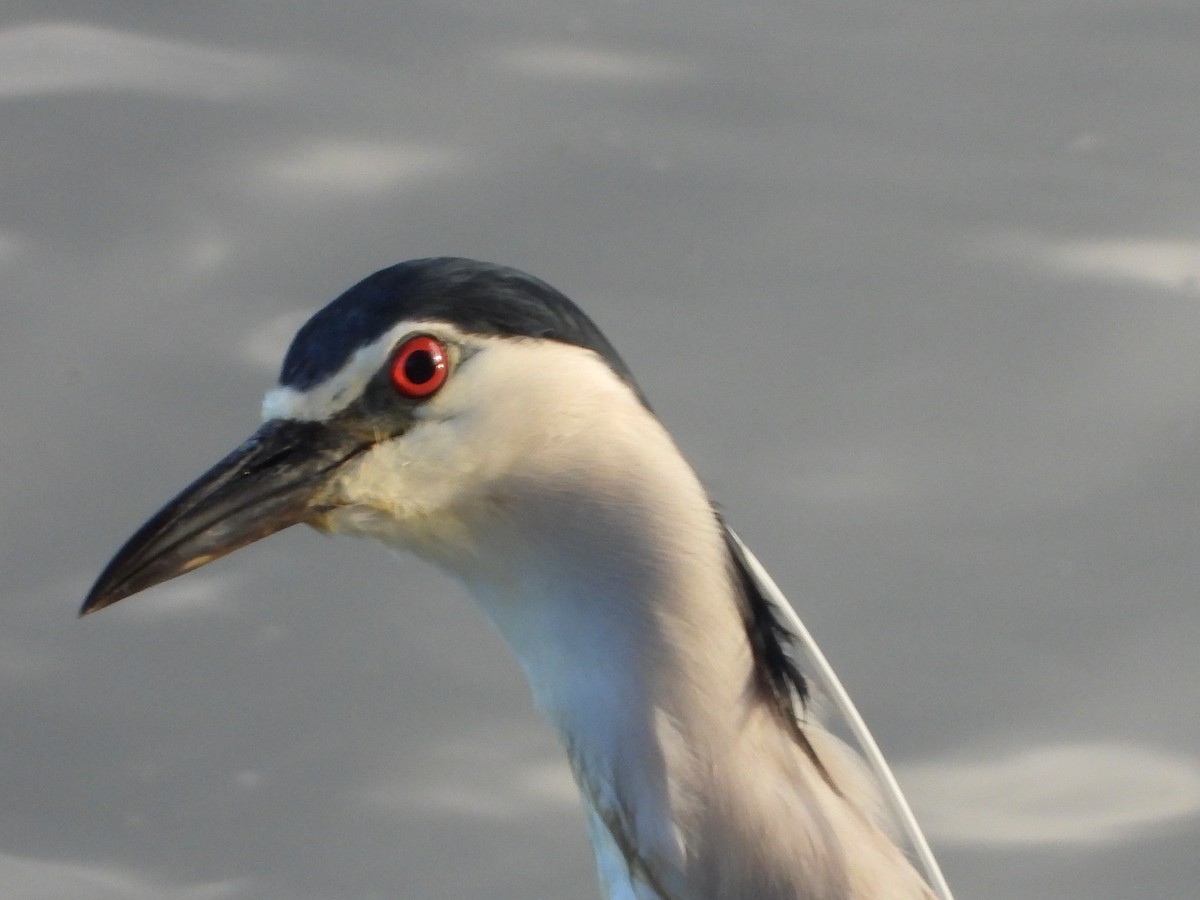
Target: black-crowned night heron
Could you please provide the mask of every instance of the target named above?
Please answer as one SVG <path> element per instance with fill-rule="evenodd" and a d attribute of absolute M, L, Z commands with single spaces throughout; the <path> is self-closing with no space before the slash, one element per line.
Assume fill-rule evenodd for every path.
<path fill-rule="evenodd" d="M 601 881 L 610 899 L 907 900 L 950 895 L 873 742 L 859 730 L 870 768 L 805 713 L 806 679 L 794 662 L 794 644 L 821 657 L 785 599 L 716 512 L 700 482 L 644 400 L 629 370 L 594 324 L 567 298 L 543 282 L 510 268 L 451 258 L 404 262 L 368 277 L 315 314 L 299 331 L 285 357 L 278 385 L 266 395 L 260 429 L 145 524 L 109 563 L 82 607 L 90 613 L 293 524 L 306 523 L 324 531 L 370 536 L 433 561 L 462 581 L 514 650 L 526 673 L 536 704 L 563 741 L 586 811 Z M 891 802 L 924 878 L 880 824 L 880 810 Z M 858 723 L 847 699 L 840 705 Z"/>

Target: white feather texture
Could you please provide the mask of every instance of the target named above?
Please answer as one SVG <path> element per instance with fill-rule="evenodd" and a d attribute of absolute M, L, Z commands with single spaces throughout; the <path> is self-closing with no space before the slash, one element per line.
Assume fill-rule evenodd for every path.
<path fill-rule="evenodd" d="M 441 391 L 415 409 L 415 426 L 347 463 L 324 499 L 338 506 L 319 523 L 332 531 L 368 535 L 431 559 L 462 580 L 514 650 L 524 669 L 537 705 L 561 736 L 587 809 L 601 881 L 610 899 L 913 900 L 933 895 L 872 818 L 875 801 L 857 763 L 842 745 L 810 723 L 805 730 L 830 779 L 825 778 L 761 694 L 720 527 L 704 489 L 660 423 L 597 355 L 578 347 L 549 341 L 464 335 L 440 324 L 420 323 L 420 330 L 443 336 L 451 350 L 451 375 Z M 418 328 L 406 322 L 354 358 L 339 378 L 307 397 L 277 389 L 264 404 L 268 413 L 318 418 L 349 403 L 398 338 Z"/>

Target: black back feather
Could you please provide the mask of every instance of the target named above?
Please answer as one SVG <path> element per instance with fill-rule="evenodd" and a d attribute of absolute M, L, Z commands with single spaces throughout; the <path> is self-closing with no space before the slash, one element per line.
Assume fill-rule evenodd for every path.
<path fill-rule="evenodd" d="M 805 734 L 802 723 L 802 715 L 809 696 L 807 680 L 788 651 L 796 638 L 781 618 L 775 605 L 764 594 L 757 579 L 753 575 L 740 545 L 717 513 L 718 520 L 729 554 L 730 564 L 754 661 L 755 686 L 769 706 L 834 791 L 841 793 Z"/>

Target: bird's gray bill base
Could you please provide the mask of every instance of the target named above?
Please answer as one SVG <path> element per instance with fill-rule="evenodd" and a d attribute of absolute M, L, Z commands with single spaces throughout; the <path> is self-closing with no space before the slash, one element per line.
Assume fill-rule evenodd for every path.
<path fill-rule="evenodd" d="M 267 423 L 147 521 L 124 545 L 101 574 L 81 607 L 80 615 L 91 613 L 129 596 L 194 569 L 264 537 L 327 511 L 317 498 L 332 471 L 367 447 L 363 442 L 318 423 L 276 419 Z"/>

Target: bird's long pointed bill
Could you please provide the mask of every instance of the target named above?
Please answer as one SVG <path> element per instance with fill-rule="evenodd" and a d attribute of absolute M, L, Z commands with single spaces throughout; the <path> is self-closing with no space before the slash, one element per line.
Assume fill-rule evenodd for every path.
<path fill-rule="evenodd" d="M 333 470 L 365 448 L 360 442 L 351 442 L 318 423 L 273 419 L 165 506 L 131 537 L 102 573 L 81 607 L 81 616 L 99 610 L 133 594 L 201 566 L 261 538 L 325 512 L 329 508 L 318 499 Z"/>

